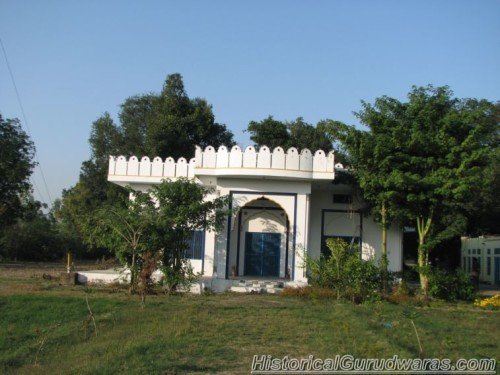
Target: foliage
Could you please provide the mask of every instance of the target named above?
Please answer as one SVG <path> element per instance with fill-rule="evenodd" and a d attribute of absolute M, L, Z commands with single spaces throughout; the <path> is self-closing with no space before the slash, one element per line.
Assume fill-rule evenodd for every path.
<path fill-rule="evenodd" d="M 96 225 L 93 213 L 103 206 L 124 206 L 128 197 L 125 190 L 113 184 L 107 182 L 108 162 L 109 155 L 141 156 L 145 155 L 177 158 L 181 156 L 188 158 L 194 154 L 195 145 L 205 146 L 210 144 L 216 147 L 223 144 L 230 146 L 234 144 L 232 133 L 223 125 L 215 122 L 211 106 L 203 99 L 187 97 L 181 75 L 173 74 L 167 77 L 161 93 L 157 94 L 152 93 L 130 97 L 123 102 L 119 115 L 120 123 L 116 124 L 107 111 L 93 123 L 89 140 L 91 151 L 91 158 L 82 164 L 79 180 L 75 186 L 63 192 L 61 201 L 54 213 L 59 223 L 72 230 L 67 231 L 77 235 L 94 251 L 101 251 L 90 238 L 93 229 Z"/>
<path fill-rule="evenodd" d="M 88 239 L 90 243 L 110 249 L 121 262 L 130 269 L 131 275 L 131 281 L 130 283 L 131 291 L 135 291 L 138 281 L 137 276 L 141 273 L 141 268 L 144 264 L 143 254 L 151 249 L 150 237 L 148 235 L 154 219 L 154 205 L 148 194 L 138 191 L 134 193 L 133 199 L 126 200 L 126 205 L 106 206 L 96 211 L 93 216 L 92 220 L 96 225 L 88 229 L 89 233 Z"/>
<path fill-rule="evenodd" d="M 453 271 L 442 270 L 438 268 L 433 268 L 429 273 L 429 295 L 433 297 L 450 301 L 459 300 L 472 300 L 475 294 L 474 288 L 469 276 L 467 273 L 460 269 Z"/>
<path fill-rule="evenodd" d="M 33 160 L 35 152 L 35 148 L 33 143 L 27 134 L 22 130 L 21 125 L 18 119 L 5 119 L 0 115 L 0 231 L 6 226 L 15 222 L 16 219 L 22 215 L 22 206 L 21 197 L 25 194 L 29 193 L 31 186 L 29 182 L 29 178 L 36 163 Z"/>
<path fill-rule="evenodd" d="M 326 256 L 322 255 L 318 260 L 309 256 L 306 260 L 306 265 L 308 273 L 308 277 L 311 284 L 323 288 L 329 288 L 335 290 L 338 298 L 345 298 L 357 303 L 367 300 L 377 298 L 377 294 L 381 286 L 381 273 L 379 268 L 370 260 L 366 261 L 361 259 L 358 253 L 353 249 L 342 239 L 331 238 L 327 240 L 327 247 L 331 253 Z"/>
<path fill-rule="evenodd" d="M 474 303 L 474 306 L 483 308 L 496 309 L 500 308 L 500 294 L 496 294 L 493 296 L 488 298 L 480 299 L 476 299 Z"/>
<path fill-rule="evenodd" d="M 363 108 L 357 115 L 361 122 L 368 127 L 368 131 L 358 130 L 353 127 L 338 128 L 339 137 L 345 144 L 353 163 L 359 170 L 354 171 L 366 200 L 381 213 L 384 206 L 389 219 L 396 218 L 403 222 L 415 225 L 419 236 L 419 266 L 424 267 L 428 262 L 429 252 L 442 241 L 465 231 L 467 220 L 482 197 L 489 194 L 493 185 L 493 173 L 485 173 L 492 165 L 492 154 L 498 153 L 498 117 L 495 113 L 495 106 L 486 100 L 468 99 L 456 99 L 448 87 L 414 87 L 408 95 L 408 102 L 402 102 L 386 96 L 376 99 L 374 104 L 363 103 Z M 427 290 L 428 280 L 421 272 L 422 289 Z"/>
<path fill-rule="evenodd" d="M 286 150 L 291 147 L 295 147 L 298 149 L 308 148 L 313 152 L 320 149 L 328 153 L 332 148 L 332 143 L 330 139 L 320 126 L 314 126 L 305 122 L 301 117 L 291 122 L 284 122 L 276 120 L 271 116 L 259 122 L 255 121 L 251 121 L 246 129 L 250 134 L 250 138 L 255 144 L 258 147 L 265 145 L 273 149 L 280 146 Z"/>
<path fill-rule="evenodd" d="M 194 277 L 185 258 L 185 254 L 189 245 L 188 241 L 193 231 L 201 229 L 216 231 L 220 229 L 227 215 L 227 197 L 209 197 L 213 193 L 213 189 L 199 184 L 195 181 L 183 178 L 173 181 L 167 181 L 161 184 L 153 186 L 150 192 L 152 199 L 157 203 L 155 207 L 154 218 L 148 240 L 150 241 L 151 248 L 161 250 L 162 256 L 161 261 L 164 278 L 163 283 L 168 291 L 174 291 L 179 287 L 185 286 Z"/>

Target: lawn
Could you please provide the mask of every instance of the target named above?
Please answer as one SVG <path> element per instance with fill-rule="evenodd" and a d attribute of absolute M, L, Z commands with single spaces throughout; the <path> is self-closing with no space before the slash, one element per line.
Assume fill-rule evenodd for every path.
<path fill-rule="evenodd" d="M 419 307 L 390 304 L 383 302 L 355 305 L 328 299 L 307 299 L 266 295 L 229 294 L 193 296 L 150 296 L 142 308 L 138 296 L 129 296 L 124 289 L 112 287 L 61 286 L 57 281 L 43 279 L 38 272 L 12 273 L 0 266 L 0 373 L 72 373 L 76 374 L 153 373 L 249 373 L 253 354 L 305 357 L 310 354 L 324 358 L 340 354 L 350 354 L 356 357 L 389 357 L 396 354 L 402 357 L 419 357 L 419 347 L 410 316 L 417 327 L 425 356 L 445 359 L 499 357 L 498 337 L 500 324 L 500 312 L 479 310 L 470 304 L 452 304 L 436 303 Z M 86 303 L 86 296 L 95 318 L 97 336 Z"/>

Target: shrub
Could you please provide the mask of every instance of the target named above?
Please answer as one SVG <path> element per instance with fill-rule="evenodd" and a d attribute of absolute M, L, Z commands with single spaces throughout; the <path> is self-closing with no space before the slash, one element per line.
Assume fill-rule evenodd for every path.
<path fill-rule="evenodd" d="M 312 285 L 322 288 L 328 288 L 334 290 L 338 298 L 345 298 L 357 303 L 378 297 L 378 292 L 381 286 L 381 270 L 371 261 L 365 261 L 360 258 L 358 253 L 343 240 L 331 238 L 327 240 L 327 247 L 330 253 L 326 256 L 322 254 L 320 258 L 316 259 L 309 257 L 305 260 L 309 279 Z"/>
<path fill-rule="evenodd" d="M 0 251 L 2 256 L 8 259 L 35 261 L 51 261 L 61 259 L 64 255 L 63 243 L 59 237 L 54 225 L 48 218 L 41 216 L 28 221 L 19 221 L 4 230 L 0 242 Z"/>
<path fill-rule="evenodd" d="M 482 299 L 476 299 L 473 306 L 485 308 L 496 309 L 500 308 L 500 294 L 497 294 L 493 296 L 488 298 Z"/>
<path fill-rule="evenodd" d="M 429 295 L 433 297 L 450 301 L 459 300 L 472 300 L 475 293 L 473 285 L 467 273 L 460 269 L 452 272 L 435 268 L 434 268 L 429 271 Z"/>

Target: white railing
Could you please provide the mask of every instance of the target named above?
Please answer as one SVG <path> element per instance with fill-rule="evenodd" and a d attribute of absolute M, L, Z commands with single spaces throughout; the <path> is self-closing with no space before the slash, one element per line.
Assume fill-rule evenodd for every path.
<path fill-rule="evenodd" d="M 188 162 L 185 158 L 180 158 L 176 161 L 170 157 L 164 161 L 159 157 L 155 157 L 152 161 L 146 156 L 139 160 L 135 155 L 127 159 L 123 156 L 114 157 L 110 155 L 109 166 L 109 175 L 116 176 L 163 177 L 194 177 L 197 172 L 202 174 L 203 170 L 262 169 L 273 170 L 322 173 L 334 173 L 335 168 L 344 168 L 341 164 L 335 165 L 333 152 L 326 153 L 321 150 L 316 151 L 313 156 L 310 150 L 304 149 L 300 152 L 295 148 L 290 148 L 285 152 L 283 148 L 277 147 L 271 152 L 267 146 L 261 146 L 258 152 L 253 146 L 247 146 L 243 152 L 239 146 L 234 146 L 229 150 L 224 146 L 220 146 L 217 151 L 212 146 L 208 146 L 203 150 L 197 146 L 195 152 L 195 157 Z"/>

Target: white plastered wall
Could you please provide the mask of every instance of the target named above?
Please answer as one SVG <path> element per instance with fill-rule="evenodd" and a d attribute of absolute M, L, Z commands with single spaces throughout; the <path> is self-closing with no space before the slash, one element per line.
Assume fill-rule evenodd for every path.
<path fill-rule="evenodd" d="M 360 213 L 351 212 L 357 210 L 360 206 L 357 201 L 352 204 L 343 204 L 333 203 L 333 194 L 337 192 L 342 194 L 350 191 L 344 187 L 340 186 L 325 190 L 313 190 L 311 194 L 311 198 L 309 248 L 308 251 L 311 256 L 319 257 L 321 249 L 321 221 L 323 209 L 340 210 L 349 211 L 344 213 L 329 213 L 325 214 L 325 234 L 329 235 L 350 236 L 360 236 Z M 371 216 L 362 216 L 362 255 L 364 259 L 373 258 L 377 261 L 381 255 L 381 231 L 379 225 L 375 222 Z M 401 271 L 402 267 L 402 244 L 403 234 L 398 225 L 394 224 L 388 229 L 387 244 L 389 263 L 389 269 L 392 271 Z"/>

